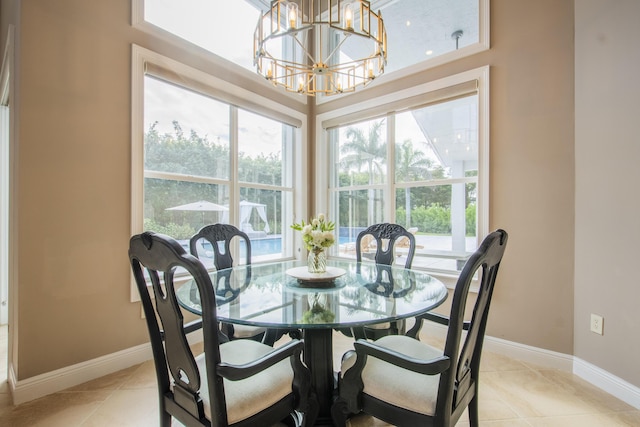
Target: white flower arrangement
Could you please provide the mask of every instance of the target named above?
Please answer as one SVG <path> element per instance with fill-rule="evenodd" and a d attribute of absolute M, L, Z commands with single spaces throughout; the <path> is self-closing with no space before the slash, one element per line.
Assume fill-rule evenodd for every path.
<path fill-rule="evenodd" d="M 309 223 L 305 223 L 304 220 L 299 223 L 294 223 L 291 228 L 302 232 L 303 240 L 308 251 L 316 251 L 323 250 L 331 246 L 335 243 L 335 237 L 333 233 L 335 227 L 335 223 L 330 221 L 326 221 L 324 214 L 319 214 L 316 218 L 312 218 Z"/>

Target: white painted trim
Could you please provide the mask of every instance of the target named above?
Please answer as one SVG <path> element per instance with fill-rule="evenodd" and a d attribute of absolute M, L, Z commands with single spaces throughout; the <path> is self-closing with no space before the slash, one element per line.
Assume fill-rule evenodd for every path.
<path fill-rule="evenodd" d="M 598 367 L 579 358 L 574 357 L 573 369 L 573 373 L 588 382 L 634 407 L 640 410 L 640 388 Z"/>
<path fill-rule="evenodd" d="M 573 356 L 565 354 L 530 346 L 489 336 L 485 336 L 483 348 L 489 351 L 501 354 L 506 356 L 526 363 L 530 363 L 549 368 L 556 369 L 566 372 L 572 372 L 573 366 Z M 429 322 L 425 322 L 422 329 L 428 335 L 444 339 L 446 335 L 446 327 L 442 325 Z"/>
<path fill-rule="evenodd" d="M 259 75 L 253 70 L 246 68 L 199 45 L 189 41 L 165 29 L 145 20 L 144 0 L 132 0 L 131 23 L 132 28 L 152 36 L 158 40 L 163 44 L 177 46 L 183 49 L 192 51 L 189 53 L 199 61 L 204 61 L 210 63 L 216 67 L 241 76 L 250 80 L 262 86 L 262 89 L 258 92 L 263 94 L 270 93 L 276 93 L 303 105 L 309 105 L 309 97 L 301 95 L 297 93 L 284 91 L 278 88 Z"/>
<path fill-rule="evenodd" d="M 108 355 L 23 380 L 17 382 L 13 368 L 9 366 L 8 381 L 14 404 L 19 404 L 72 387 L 152 359 L 151 344 L 146 343 Z M 640 410 L 640 389 L 624 380 L 605 371 L 598 367 L 573 356 L 530 346 L 486 335 L 484 348 L 489 351 L 496 352 L 511 358 L 540 366 L 572 373 L 606 392 Z M 436 337 L 444 338 L 446 331 L 445 326 L 429 323 L 422 327 L 427 333 Z M 189 343 L 193 344 L 202 341 L 202 331 L 196 331 L 188 336 Z"/>
<path fill-rule="evenodd" d="M 519 361 L 574 374 L 604 391 L 634 407 L 640 410 L 640 388 L 596 366 L 582 360 L 574 356 L 526 345 L 489 336 L 485 336 L 484 349 L 501 354 Z M 422 328 L 430 335 L 444 339 L 447 330 L 443 325 L 428 323 Z"/>
<path fill-rule="evenodd" d="M 131 172 L 131 236 L 143 232 L 144 158 L 144 85 L 145 67 L 150 66 L 170 71 L 212 91 L 219 91 L 220 100 L 233 106 L 251 111 L 250 105 L 259 105 L 273 114 L 263 112 L 260 114 L 281 122 L 297 126 L 293 157 L 295 155 L 293 187 L 293 208 L 295 217 L 307 218 L 306 208 L 303 204 L 307 190 L 307 151 L 306 143 L 308 131 L 307 116 L 303 113 L 239 86 L 233 85 L 217 77 L 135 44 L 131 44 L 132 61 L 131 72 Z M 274 190 L 282 189 L 283 193 L 292 191 L 290 187 L 278 186 L 249 183 L 243 183 L 242 187 L 259 188 Z M 239 192 L 238 181 L 231 178 L 219 182 L 230 186 L 230 190 L 237 200 Z M 130 283 L 130 302 L 136 302 L 140 299 L 132 273 Z M 294 245 L 295 251 L 286 253 L 285 258 L 299 257 L 299 248 Z M 284 233 L 288 245 L 293 236 L 291 230 L 287 227 Z M 232 164 L 232 170 L 238 170 Z M 183 87 L 190 87 L 188 83 Z M 231 205 L 235 205 L 231 199 Z"/>
<path fill-rule="evenodd" d="M 573 365 L 573 356 L 540 348 L 530 346 L 494 337 L 486 336 L 485 338 L 484 349 L 510 357 L 517 360 L 559 370 L 566 372 L 571 372 Z"/>
<path fill-rule="evenodd" d="M 11 365 L 8 371 L 8 382 L 14 405 L 30 401 L 101 377 L 153 359 L 153 355 L 150 343 L 146 343 L 137 346 L 63 368 L 23 380 L 18 381 Z M 191 332 L 187 337 L 189 344 L 194 344 L 203 341 L 202 330 Z"/>
<path fill-rule="evenodd" d="M 490 49 L 490 0 L 479 0 L 478 18 L 479 24 L 479 37 L 478 42 L 461 48 L 408 66 L 400 69 L 389 72 L 372 82 L 360 91 L 364 91 L 377 86 L 384 85 L 400 80 L 410 75 L 416 74 L 456 61 L 460 60 Z M 318 105 L 344 97 L 350 96 L 354 93 L 346 93 L 346 94 L 327 96 L 320 95 L 315 98 Z"/>
<path fill-rule="evenodd" d="M 403 100 L 414 99 L 420 95 L 473 81 L 477 81 L 478 103 L 478 178 L 477 237 L 476 245 L 479 246 L 482 240 L 489 234 L 490 178 L 490 119 L 489 115 L 490 105 L 489 95 L 490 67 L 487 65 L 456 74 L 377 97 L 373 99 L 368 99 L 316 115 L 315 124 L 315 165 L 332 165 L 333 161 L 330 156 L 327 140 L 326 122 L 348 115 L 357 117 L 360 112 L 362 121 L 370 118 L 371 110 L 380 107 L 391 105 Z M 333 208 L 331 201 L 329 182 L 330 171 L 317 169 L 316 173 L 315 192 L 315 202 L 316 210 L 326 212 Z M 455 274 L 455 271 L 439 271 L 434 273 Z M 406 108 L 416 107 L 420 104 L 415 101 L 416 105 L 407 103 Z"/>
<path fill-rule="evenodd" d="M 53 393 L 63 390 L 146 361 L 152 358 L 152 351 L 149 343 L 147 343 L 94 359 L 22 380 L 16 380 L 13 370 L 10 370 L 9 383 L 14 405 L 20 404 Z"/>

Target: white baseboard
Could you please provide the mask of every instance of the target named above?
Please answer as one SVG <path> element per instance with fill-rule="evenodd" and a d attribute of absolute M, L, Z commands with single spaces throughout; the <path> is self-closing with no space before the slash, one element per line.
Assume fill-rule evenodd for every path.
<path fill-rule="evenodd" d="M 8 381 L 14 405 L 33 400 L 92 380 L 144 362 L 152 359 L 153 355 L 150 343 L 147 343 L 94 359 L 22 380 L 18 381 L 12 364 L 8 370 Z M 189 343 L 193 344 L 203 340 L 202 331 L 200 330 L 189 334 L 187 338 Z"/>
<path fill-rule="evenodd" d="M 153 357 L 150 344 L 144 344 L 94 359 L 22 380 L 17 380 L 12 364 L 9 368 L 8 379 L 14 405 L 22 403 L 75 386 L 149 360 Z"/>
<path fill-rule="evenodd" d="M 571 355 L 551 351 L 493 337 L 485 336 L 484 349 L 504 355 L 514 359 L 540 366 L 572 373 L 608 393 L 634 407 L 640 410 L 640 388 L 635 386 L 620 378 L 615 376 L 600 368 Z M 447 329 L 441 325 L 431 323 L 422 327 L 426 333 L 444 339 Z"/>
<path fill-rule="evenodd" d="M 574 357 L 573 373 L 578 376 L 597 387 L 636 408 L 640 410 L 640 388 L 604 370 L 581 359 Z"/>
<path fill-rule="evenodd" d="M 71 366 L 23 380 L 17 382 L 13 368 L 9 365 L 8 380 L 14 404 L 18 404 L 60 391 L 143 362 L 152 359 L 151 345 L 147 343 Z M 534 363 L 539 366 L 571 372 L 606 392 L 640 410 L 640 388 L 633 385 L 591 364 L 573 356 L 555 352 L 497 338 L 486 336 L 484 348 L 524 362 Z M 433 336 L 444 338 L 446 330 L 442 325 L 428 324 L 422 329 Z M 191 344 L 202 341 L 201 330 L 191 334 L 188 338 Z"/>
<path fill-rule="evenodd" d="M 486 336 L 483 348 L 489 351 L 502 354 L 517 360 L 567 372 L 572 372 L 573 366 L 573 356 L 509 341 L 503 339 Z"/>
<path fill-rule="evenodd" d="M 561 370 L 567 372 L 572 372 L 573 366 L 573 356 L 538 348 L 502 339 L 489 336 L 485 336 L 483 348 L 489 351 L 502 354 L 508 357 L 522 361 L 531 363 L 550 368 Z M 438 337 L 444 339 L 446 335 L 446 327 L 442 325 L 431 322 L 432 323 L 424 323 L 422 330 L 429 335 Z"/>

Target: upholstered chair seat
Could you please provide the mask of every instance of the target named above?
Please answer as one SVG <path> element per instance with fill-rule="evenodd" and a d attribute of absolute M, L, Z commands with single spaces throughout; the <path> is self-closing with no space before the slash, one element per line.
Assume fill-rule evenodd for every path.
<path fill-rule="evenodd" d="M 248 418 L 274 405 L 279 401 L 292 394 L 292 386 L 294 375 L 289 359 L 285 359 L 271 367 L 247 379 L 234 381 L 223 379 L 228 419 L 229 424 L 233 424 Z M 273 347 L 251 340 L 235 340 L 220 345 L 221 363 L 231 363 L 237 365 L 251 362 L 273 351 Z M 196 357 L 203 387 L 201 393 L 206 417 L 211 419 L 210 405 L 208 399 L 207 380 L 207 373 L 205 363 L 205 357 L 204 353 Z"/>
<path fill-rule="evenodd" d="M 157 384 L 159 419 L 160 427 L 170 427 L 174 418 L 189 427 L 240 427 L 273 426 L 283 422 L 288 426 L 300 427 L 313 424 L 318 413 L 318 404 L 311 382 L 311 373 L 302 360 L 303 341 L 294 339 L 276 348 L 255 340 L 229 340 L 220 331 L 217 315 L 218 305 L 231 302 L 220 298 L 233 298 L 232 287 L 218 294 L 204 265 L 199 259 L 187 253 L 178 241 L 168 236 L 151 232 L 131 236 L 129 248 L 129 259 L 143 307 L 153 353 Z M 185 323 L 181 304 L 176 291 L 176 277 L 180 287 L 185 280 L 192 280 L 201 305 L 201 318 Z M 186 335 L 202 329 L 203 354 L 195 356 Z"/>
<path fill-rule="evenodd" d="M 420 375 L 373 357 L 369 357 L 362 373 L 362 378 L 364 385 L 363 392 L 370 396 L 411 411 L 428 415 L 434 415 L 440 375 Z M 402 335 L 388 335 L 374 341 L 377 345 L 402 354 L 408 357 L 426 361 L 443 355 L 442 351 L 418 340 Z M 345 356 L 341 366 L 341 373 L 345 372 L 355 364 L 356 358 L 356 353 L 352 351 Z"/>
<path fill-rule="evenodd" d="M 397 427 L 454 427 L 463 413 L 468 412 L 470 427 L 479 427 L 478 402 L 481 353 L 490 305 L 498 272 L 508 239 L 507 231 L 499 229 L 488 235 L 467 261 L 454 287 L 449 316 L 429 312 L 418 315 L 414 326 L 404 335 L 387 335 L 372 341 L 358 338 L 354 343 L 354 349 L 344 354 L 338 379 L 339 395 L 332 406 L 333 423 L 337 427 L 346 427 L 348 418 L 353 414 L 365 413 Z M 424 321 L 432 321 L 448 327 L 443 349 L 437 349 L 419 340 L 419 333 Z M 464 320 L 472 282 L 478 286 L 470 320 Z"/>

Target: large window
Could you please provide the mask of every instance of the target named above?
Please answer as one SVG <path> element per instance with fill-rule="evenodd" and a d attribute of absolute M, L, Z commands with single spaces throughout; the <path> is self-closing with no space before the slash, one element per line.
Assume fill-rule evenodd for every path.
<path fill-rule="evenodd" d="M 487 232 L 486 218 L 487 202 L 486 177 L 488 173 L 486 150 L 487 121 L 485 111 L 481 125 L 480 109 L 487 105 L 479 83 L 486 79 L 480 69 L 476 79 L 447 86 L 442 81 L 421 96 L 406 98 L 384 105 L 370 107 L 364 111 L 341 115 L 324 121 L 329 161 L 328 199 L 323 203 L 336 221 L 340 242 L 333 250 L 333 256 L 354 257 L 356 236 L 369 225 L 384 222 L 398 223 L 414 233 L 418 247 L 412 266 L 445 272 L 454 272 L 460 269 L 466 259 L 477 247 L 479 241 Z M 401 259 L 403 254 L 400 249 L 396 255 Z M 411 101 L 415 105 L 403 105 Z"/>
<path fill-rule="evenodd" d="M 134 114 L 133 147 L 133 231 L 150 230 L 167 234 L 177 239 L 188 250 L 188 239 L 205 225 L 213 223 L 231 223 L 248 234 L 251 241 L 253 262 L 293 257 L 293 234 L 288 225 L 294 222 L 294 183 L 301 172 L 299 145 L 301 129 L 301 119 L 286 115 L 287 107 L 273 108 L 266 103 L 256 103 L 256 97 L 244 101 L 235 94 L 232 98 L 221 88 L 208 84 L 205 77 L 194 79 L 195 71 L 140 48 L 134 47 L 134 101 L 139 94 L 139 115 Z M 200 255 L 206 265 L 213 265 L 212 251 L 203 250 Z M 234 259 L 243 259 L 244 248 L 242 244 L 234 248 Z"/>
<path fill-rule="evenodd" d="M 144 11 L 144 21 L 233 62 L 247 69 L 253 70 L 253 51 L 252 39 L 260 13 L 260 7 L 266 8 L 268 3 L 257 1 L 234 0 L 230 1 L 214 0 L 185 0 L 179 1 L 157 0 L 135 0 L 143 5 Z"/>
<path fill-rule="evenodd" d="M 489 0 L 370 0 L 371 9 L 382 13 L 388 36 L 388 61 L 381 82 L 393 79 L 485 50 L 489 48 Z M 181 39 L 232 62 L 248 70 L 255 71 L 253 60 L 253 36 L 260 14 L 270 8 L 270 0 L 185 0 L 181 1 L 159 0 L 132 0 L 132 16 L 135 27 L 175 40 Z M 351 57 L 348 46 L 343 46 L 340 55 Z M 337 2 L 316 1 L 316 5 L 329 3 L 337 8 Z M 283 45 L 284 52 L 293 52 L 292 46 Z M 318 102 L 326 101 L 325 97 L 319 96 Z"/>

